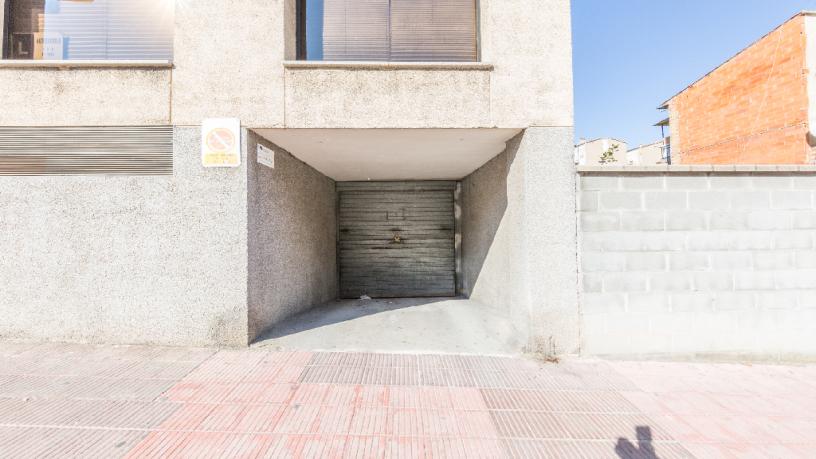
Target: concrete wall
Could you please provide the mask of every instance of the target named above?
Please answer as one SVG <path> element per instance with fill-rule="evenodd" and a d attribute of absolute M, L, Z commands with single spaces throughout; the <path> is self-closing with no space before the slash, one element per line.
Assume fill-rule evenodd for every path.
<path fill-rule="evenodd" d="M 669 102 L 674 164 L 805 164 L 813 159 L 808 141 L 809 126 L 808 121 L 808 68 L 806 56 L 807 42 L 805 31 L 805 15 L 797 15 L 735 56 L 676 96 Z"/>
<path fill-rule="evenodd" d="M 573 92 L 570 0 L 479 0 L 480 24 L 480 48 L 482 61 L 493 64 L 495 68 L 491 75 L 491 114 L 496 127 L 517 127 L 538 126 L 573 127 Z"/>
<path fill-rule="evenodd" d="M 816 243 L 816 172 L 760 172 L 585 173 L 580 177 L 579 198 L 583 319 L 582 353 L 593 355 L 722 355 L 761 358 L 816 357 Z"/>
<path fill-rule="evenodd" d="M 92 69 L 25 69 L 0 67 L 0 108 L 0 125 L 6 126 L 139 125 L 168 124 L 170 120 L 170 105 L 171 77 L 169 69 L 102 68 Z"/>
<path fill-rule="evenodd" d="M 572 128 L 530 128 L 509 142 L 507 150 L 464 179 L 462 189 L 462 224 L 463 290 L 471 298 L 498 308 L 510 317 L 518 329 L 527 331 L 527 351 L 553 354 L 577 352 L 579 318 L 577 288 L 574 164 L 572 158 Z"/>
<path fill-rule="evenodd" d="M 206 117 L 236 117 L 241 119 L 243 124 L 250 127 L 282 127 L 284 123 L 284 86 L 282 61 L 285 57 L 287 40 L 294 40 L 294 33 L 287 26 L 287 3 L 294 4 L 294 0 L 187 0 L 177 2 L 175 18 L 173 88 L 173 124 L 198 124 Z M 288 21 L 294 24 L 294 15 Z"/>
<path fill-rule="evenodd" d="M 476 127 L 491 125 L 490 87 L 491 75 L 489 70 L 458 69 L 418 69 L 369 66 L 368 69 L 333 68 L 329 69 L 292 67 L 286 70 L 286 126 L 292 128 L 376 128 L 405 127 L 409 128 Z"/>
<path fill-rule="evenodd" d="M 199 129 L 177 127 L 174 142 L 174 176 L 157 177 L 68 176 L 64 177 L 0 177 L 0 318 L 0 338 L 88 342 L 204 345 L 219 344 L 238 345 L 247 344 L 247 292 L 246 167 L 234 169 L 203 169 L 200 164 Z"/>
<path fill-rule="evenodd" d="M 250 131 L 247 137 L 248 166 L 248 258 L 249 270 L 248 293 L 248 319 L 250 340 L 269 327 L 293 314 L 335 299 L 337 295 L 336 234 L 336 194 L 334 182 L 280 148 L 266 141 Z M 275 153 L 275 169 L 257 163 L 257 143 L 273 149 Z"/>

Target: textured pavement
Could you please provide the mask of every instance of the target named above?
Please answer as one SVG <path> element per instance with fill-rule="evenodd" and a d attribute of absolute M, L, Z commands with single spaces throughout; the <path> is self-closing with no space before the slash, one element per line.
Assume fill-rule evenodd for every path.
<path fill-rule="evenodd" d="M 349 353 L 278 352 L 261 349 L 221 350 L 129 346 L 39 345 L 0 343 L 0 457 L 447 457 L 706 458 L 729 457 L 816 458 L 816 366 L 763 366 L 570 360 L 554 365 L 517 358 Z"/>

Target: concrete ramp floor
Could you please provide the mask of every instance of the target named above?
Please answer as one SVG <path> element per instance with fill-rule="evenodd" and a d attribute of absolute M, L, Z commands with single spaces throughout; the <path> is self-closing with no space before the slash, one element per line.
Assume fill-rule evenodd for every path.
<path fill-rule="evenodd" d="M 508 320 L 481 303 L 465 299 L 440 298 L 403 299 L 342 300 L 331 302 L 293 317 L 270 329 L 257 340 L 253 346 L 285 350 L 355 351 L 365 352 L 422 353 L 497 355 L 519 355 L 522 345 L 520 335 Z"/>

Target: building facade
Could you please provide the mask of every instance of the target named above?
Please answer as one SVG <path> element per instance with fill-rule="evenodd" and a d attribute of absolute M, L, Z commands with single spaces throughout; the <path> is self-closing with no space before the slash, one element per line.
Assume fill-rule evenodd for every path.
<path fill-rule="evenodd" d="M 579 342 L 577 279 L 570 19 L 569 0 L 322 1 L 300 0 L 147 0 L 134 7 L 131 1 L 0 0 L 4 59 L 0 63 L 0 294 L 0 336 L 5 338 L 125 343 L 245 345 L 282 319 L 335 298 L 365 294 L 376 296 L 465 295 L 501 311 L 518 323 L 528 347 L 575 353 Z"/>
<path fill-rule="evenodd" d="M 669 138 L 667 138 L 645 145 L 641 145 L 626 152 L 626 164 L 636 166 L 648 166 L 669 164 L 670 160 L 670 147 Z"/>
<path fill-rule="evenodd" d="M 795 16 L 663 104 L 660 108 L 668 110 L 671 135 L 673 162 L 677 164 L 813 164 L 816 160 L 813 133 L 816 83 L 813 68 L 816 61 L 816 16 L 807 11 Z"/>

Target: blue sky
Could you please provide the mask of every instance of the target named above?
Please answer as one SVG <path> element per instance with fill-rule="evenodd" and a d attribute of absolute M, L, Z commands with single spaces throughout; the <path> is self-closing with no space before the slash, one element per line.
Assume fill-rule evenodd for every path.
<path fill-rule="evenodd" d="M 816 0 L 572 0 L 576 131 L 576 138 L 614 137 L 628 142 L 630 148 L 660 139 L 660 130 L 652 125 L 661 119 L 662 113 L 655 108 L 663 102 L 801 10 L 816 10 Z"/>

